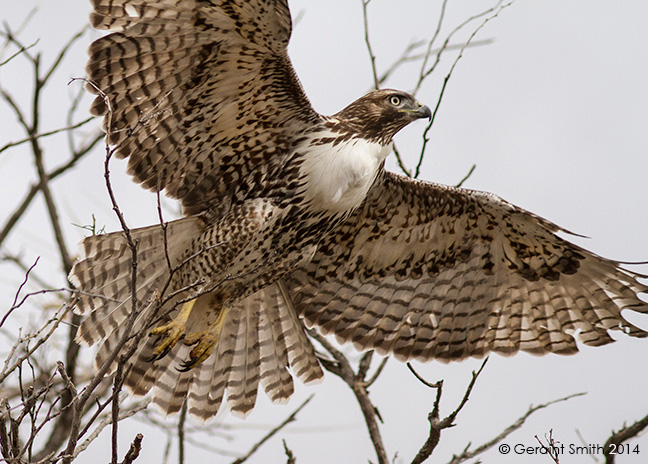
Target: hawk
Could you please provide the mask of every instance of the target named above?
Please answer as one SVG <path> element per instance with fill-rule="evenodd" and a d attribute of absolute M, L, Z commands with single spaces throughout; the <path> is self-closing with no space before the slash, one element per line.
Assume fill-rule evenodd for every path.
<path fill-rule="evenodd" d="M 136 264 L 123 232 L 87 237 L 82 244 L 85 257 L 74 266 L 70 278 L 77 288 L 76 311 L 86 316 L 78 330 L 77 341 L 89 345 L 101 342 L 95 361 L 101 366 L 127 333 L 129 319 L 134 321 L 132 333 L 146 331 L 153 335 L 141 341 L 129 362 L 126 384 L 136 395 L 149 393 L 166 414 L 178 411 L 187 400 L 189 413 L 206 420 L 217 413 L 225 397 L 233 411 L 245 415 L 253 408 L 260 384 L 272 401 L 286 401 L 293 392 L 293 375 L 306 383 L 320 380 L 323 373 L 301 322 L 364 350 L 372 349 L 403 359 L 450 361 L 495 352 L 506 354 L 518 352 L 571 354 L 577 351 L 576 340 L 595 346 L 613 342 L 608 331 L 617 329 L 633 337 L 647 337 L 648 333 L 625 320 L 621 311 L 628 309 L 648 314 L 648 305 L 637 296 L 648 288 L 638 280 L 641 276 L 556 236 L 563 229 L 492 194 L 422 182 L 385 171 L 384 162 L 391 150 L 393 136 L 410 122 L 430 116 L 430 109 L 398 90 L 373 90 L 331 117 L 317 114 L 304 93 L 286 53 L 292 24 L 287 0 L 93 0 L 92 26 L 112 31 L 89 46 L 88 89 L 97 96 L 90 111 L 104 117 L 103 127 L 117 157 L 128 159 L 128 170 L 138 184 L 181 201 L 184 218 L 131 231 L 136 247 Z M 136 292 L 131 291 L 133 268 L 136 275 Z"/>

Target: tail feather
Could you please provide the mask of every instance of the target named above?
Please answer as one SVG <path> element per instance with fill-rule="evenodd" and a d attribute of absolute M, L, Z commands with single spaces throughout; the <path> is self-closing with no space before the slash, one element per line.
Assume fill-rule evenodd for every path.
<path fill-rule="evenodd" d="M 205 421 L 217 414 L 226 392 L 231 411 L 246 416 L 255 404 L 258 385 L 263 385 L 265 392 L 273 402 L 288 401 L 294 390 L 293 382 L 289 369 L 305 383 L 322 379 L 323 374 L 311 345 L 290 301 L 285 299 L 277 284 L 273 284 L 248 297 L 230 309 L 215 353 L 203 364 L 195 368 L 196 372 L 188 394 L 189 412 Z"/>
<path fill-rule="evenodd" d="M 228 400 L 232 411 L 245 417 L 253 408 L 256 401 L 259 382 L 259 335 L 258 330 L 259 316 L 258 307 L 253 306 L 243 313 L 239 326 L 227 384 Z"/>
<path fill-rule="evenodd" d="M 220 361 L 220 354 L 216 353 L 211 356 L 202 364 L 195 368 L 194 379 L 190 388 L 187 399 L 188 403 L 188 412 L 192 415 L 205 420 L 216 415 L 220 408 L 224 394 L 224 383 L 221 391 L 212 390 L 212 380 L 213 376 L 217 375 L 218 364 Z"/>
<path fill-rule="evenodd" d="M 287 401 L 292 394 L 294 389 L 289 367 L 303 382 L 311 382 L 322 378 L 322 373 L 312 347 L 306 336 L 299 320 L 285 301 L 276 285 L 272 285 L 247 298 L 229 310 L 219 341 L 213 353 L 205 362 L 186 372 L 179 370 L 191 348 L 179 343 L 161 360 L 150 362 L 154 340 L 147 340 L 135 356 L 125 383 L 134 394 L 143 395 L 152 391 L 154 403 L 167 414 L 177 412 L 187 398 L 189 414 L 204 420 L 216 416 L 226 396 L 232 412 L 245 416 L 252 410 L 256 401 L 258 385 L 262 384 L 271 401 Z M 116 334 L 103 343 L 108 346 L 120 337 Z"/>
<path fill-rule="evenodd" d="M 282 283 L 266 287 L 229 308 L 219 341 L 210 357 L 201 364 L 183 373 L 181 368 L 192 348 L 178 342 L 163 359 L 151 362 L 156 339 L 143 339 L 131 360 L 125 384 L 136 395 L 152 394 L 154 403 L 168 414 L 179 411 L 186 399 L 190 414 L 206 420 L 216 415 L 226 397 L 232 411 L 246 416 L 255 405 L 259 384 L 273 402 L 287 401 L 295 389 L 290 370 L 304 382 L 318 381 L 323 375 L 313 349 Z M 78 289 L 76 311 L 86 316 L 79 329 L 77 341 L 91 345 L 103 340 L 96 356 L 96 365 L 103 365 L 126 334 L 126 324 L 133 309 L 131 285 L 132 273 L 132 253 L 122 232 L 90 237 L 83 241 L 85 258 L 74 266 L 69 278 Z M 152 311 L 157 309 L 154 298 L 170 276 L 166 255 L 177 266 L 193 240 L 202 232 L 202 221 L 195 217 L 168 223 L 165 248 L 164 232 L 159 225 L 130 231 L 137 246 L 137 315 L 131 333 L 141 332 Z M 196 305 L 188 323 L 187 331 L 198 330 L 205 321 Z M 172 309 L 172 301 L 160 310 Z"/>
<path fill-rule="evenodd" d="M 127 326 L 126 320 L 124 320 L 105 337 L 99 348 L 95 357 L 95 362 L 96 366 L 102 366 L 117 347 L 126 334 Z M 151 312 L 155 310 L 155 305 L 149 304 L 144 306 L 136 317 L 132 328 L 129 333 L 132 335 L 136 334 L 146 328 L 144 326 Z M 116 367 L 116 361 L 113 361 L 110 370 L 111 373 Z M 144 343 L 141 343 L 136 352 L 137 355 L 143 348 Z M 151 340 L 152 344 L 155 341 Z M 149 360 L 152 355 L 149 355 Z"/>
<path fill-rule="evenodd" d="M 283 309 L 280 316 L 281 330 L 286 339 L 286 345 L 289 362 L 293 370 L 299 379 L 304 383 L 318 382 L 322 380 L 323 374 L 312 345 L 308 339 L 301 322 L 298 316 L 289 293 L 283 281 L 279 281 L 277 285 L 285 302 L 285 306 L 280 306 L 280 310 Z"/>
<path fill-rule="evenodd" d="M 78 297 L 75 309 L 80 315 L 96 309 L 105 308 L 107 303 L 119 302 L 130 296 L 130 284 L 132 272 L 132 252 L 122 231 L 109 234 L 91 236 L 84 239 L 82 243 L 84 259 L 76 263 L 71 272 L 69 278 L 79 291 Z M 156 266 L 162 269 L 160 258 L 164 258 L 163 233 L 161 226 L 151 226 L 146 228 L 131 230 L 132 240 L 137 244 L 138 266 L 138 279 L 144 279 L 151 274 L 152 267 Z"/>
<path fill-rule="evenodd" d="M 229 380 L 231 366 L 234 354 L 233 348 L 236 344 L 236 340 L 238 333 L 238 328 L 241 321 L 241 311 L 230 310 L 226 319 L 218 345 L 214 363 L 211 371 L 211 375 L 205 376 L 209 379 L 209 383 L 202 386 L 204 399 L 201 403 L 197 397 L 194 402 L 190 392 L 189 410 L 195 415 L 205 420 L 216 415 L 223 401 L 227 384 Z M 202 365 L 197 367 L 197 369 L 210 369 Z"/>
<path fill-rule="evenodd" d="M 91 345 L 105 338 L 119 327 L 132 311 L 131 297 L 132 265 L 132 252 L 122 231 L 110 234 L 87 237 L 82 243 L 85 258 L 74 265 L 69 278 L 78 290 L 75 311 L 80 314 L 89 314 L 80 325 L 77 337 L 78 342 Z M 167 252 L 172 263 L 176 264 L 193 239 L 199 235 L 202 229 L 200 218 L 190 217 L 168 223 L 166 235 L 160 225 L 131 230 L 130 234 L 137 250 L 137 298 L 140 304 L 145 304 L 166 282 L 169 276 L 167 261 Z"/>
<path fill-rule="evenodd" d="M 155 338 L 149 338 L 134 355 L 125 383 L 130 390 L 136 395 L 143 396 L 149 393 L 153 387 L 156 379 L 160 374 L 163 369 L 169 368 L 172 357 L 168 356 L 154 362 L 149 362 L 153 357 L 153 351 L 155 344 Z M 173 348 L 178 350 L 178 347 Z M 169 354 L 173 355 L 173 352 Z"/>
<path fill-rule="evenodd" d="M 262 304 L 266 310 L 260 321 L 259 330 L 260 360 L 260 381 L 268 397 L 274 402 L 287 402 L 294 390 L 292 378 L 288 370 L 289 362 L 285 342 L 280 325 L 275 322 L 280 320 L 280 309 L 284 303 L 276 286 L 271 286 L 263 292 L 259 292 L 259 297 L 263 298 Z"/>
<path fill-rule="evenodd" d="M 161 408 L 167 414 L 171 414 L 177 412 L 181 409 L 186 397 L 195 374 L 190 371 L 181 371 L 177 368 L 189 355 L 190 348 L 182 344 L 178 344 L 167 357 L 170 368 L 162 369 L 157 369 L 158 374 L 155 380 L 155 393 L 153 396 L 153 402 Z"/>
<path fill-rule="evenodd" d="M 132 304 L 130 295 L 127 299 L 119 303 L 111 309 L 103 310 L 94 310 L 86 317 L 80 326 L 76 336 L 77 342 L 90 346 L 101 340 L 105 339 L 108 335 L 117 329 L 126 319 L 132 310 Z M 166 268 L 159 266 L 160 269 L 153 272 L 150 278 L 143 281 L 138 281 L 139 289 L 136 293 L 138 304 L 143 305 L 150 304 L 153 296 L 156 294 L 158 288 L 165 283 L 167 277 Z"/>

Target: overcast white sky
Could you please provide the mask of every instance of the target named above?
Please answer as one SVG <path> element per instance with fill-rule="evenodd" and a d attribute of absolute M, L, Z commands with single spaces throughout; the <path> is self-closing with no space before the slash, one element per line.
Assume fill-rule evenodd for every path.
<path fill-rule="evenodd" d="M 591 237 L 576 242 L 606 257 L 629 261 L 648 261 L 648 27 L 648 1 L 519 0 L 484 27 L 476 39 L 494 39 L 492 44 L 467 50 L 448 86 L 434 127 L 421 178 L 454 185 L 475 163 L 477 168 L 465 187 L 493 192 L 572 231 Z M 588 395 L 537 413 L 505 443 L 535 446 L 535 437 L 554 429 L 554 438 L 565 444 L 580 444 L 576 429 L 588 443 L 603 443 L 611 431 L 648 414 L 648 341 L 623 338 L 613 345 L 584 351 L 572 357 L 492 356 L 455 428 L 445 431 L 433 462 L 445 462 L 471 442 L 475 445 L 492 438 L 526 411 L 529 406 L 585 390 Z M 300 15 L 289 49 L 294 65 L 316 110 L 331 115 L 370 89 L 372 80 L 363 38 L 361 0 L 290 1 L 293 17 Z M 288 406 L 270 405 L 265 396 L 245 422 L 228 417 L 228 423 L 246 426 L 277 423 L 310 394 L 316 394 L 311 405 L 300 414 L 299 421 L 282 433 L 300 463 L 375 461 L 360 411 L 349 390 L 331 375 L 318 387 L 300 387 Z M 385 422 L 382 430 L 388 452 L 399 462 L 409 462 L 427 436 L 427 417 L 434 395 L 412 377 L 404 365 L 392 359 L 371 392 Z M 370 5 L 371 37 L 380 70 L 389 66 L 412 40 L 428 38 L 436 27 L 440 2 L 427 0 L 375 0 Z M 35 3 L 40 9 L 20 37 L 27 45 L 40 38 L 35 49 L 43 50 L 43 60 L 48 64 L 69 36 L 84 26 L 90 7 L 86 0 L 12 2 L 0 0 L 1 18 L 16 27 Z M 118 229 L 103 186 L 101 150 L 82 162 L 77 173 L 55 182 L 70 248 L 84 235 L 71 224 L 89 224 L 92 213 L 109 230 Z M 45 97 L 51 105 L 43 110 L 43 131 L 63 126 L 73 88 L 66 81 L 83 75 L 86 47 L 98 33 L 87 33 L 56 75 Z M 57 263 L 48 229 L 42 225 L 42 206 L 36 203 L 5 246 L 23 253 L 28 262 L 42 255 L 42 274 Z M 28 153 L 16 150 L 0 154 L 0 217 L 2 225 L 34 176 Z M 417 365 L 418 371 L 431 381 L 445 379 L 443 414 L 453 410 L 479 361 L 459 363 Z M 122 174 L 123 164 L 114 163 L 113 170 L 123 209 L 132 226 L 156 222 L 155 196 L 142 192 Z M 157 462 L 165 440 L 137 421 L 123 425 L 123 451 L 137 430 L 145 433 L 141 462 Z M 17 59 L 0 70 L 0 86 L 26 99 L 32 77 Z M 445 32 L 485 7 L 482 0 L 449 1 Z M 424 123 L 410 125 L 396 140 L 413 165 Z M 0 266 L 0 297 L 5 308 L 22 277 L 6 264 Z M 22 137 L 5 105 L 0 105 L 0 146 Z M 450 60 L 421 90 L 417 98 L 434 107 Z M 385 86 L 411 90 L 418 74 L 418 64 L 397 72 Z M 281 440 L 273 440 L 250 463 L 284 462 Z M 48 141 L 46 162 L 51 168 L 66 160 L 65 138 Z M 550 463 L 548 457 L 501 456 L 495 448 L 484 457 L 486 462 Z M 105 460 L 109 449 L 107 435 L 80 462 Z M 211 439 L 212 445 L 244 452 L 256 435 L 228 443 Z M 648 437 L 637 439 L 642 454 L 617 460 L 622 463 L 639 463 L 648 460 Z M 564 463 L 592 463 L 591 456 L 565 456 Z M 188 457 L 198 459 L 204 453 L 190 447 Z M 648 317 L 632 319 L 648 329 Z M 636 268 L 648 274 L 648 265 Z"/>

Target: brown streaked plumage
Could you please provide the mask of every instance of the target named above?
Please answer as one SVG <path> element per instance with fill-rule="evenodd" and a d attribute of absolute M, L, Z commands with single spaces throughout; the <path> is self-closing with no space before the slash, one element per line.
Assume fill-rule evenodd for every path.
<path fill-rule="evenodd" d="M 364 204 L 342 225 L 320 242 L 317 252 L 311 261 L 285 278 L 298 312 L 307 322 L 345 342 L 351 341 L 360 350 L 375 348 L 381 353 L 394 353 L 399 359 L 438 360 L 448 361 L 495 352 L 512 355 L 520 350 L 535 354 L 555 353 L 570 354 L 578 351 L 576 340 L 593 347 L 613 342 L 607 330 L 621 330 L 631 336 L 646 337 L 646 333 L 623 318 L 620 311 L 627 309 L 648 313 L 647 305 L 636 296 L 648 288 L 636 280 L 639 276 L 554 235 L 561 228 L 529 212 L 516 207 L 491 194 L 416 181 L 383 171 L 372 188 Z"/>
<path fill-rule="evenodd" d="M 383 167 L 394 134 L 412 121 L 430 116 L 430 110 L 402 91 L 374 90 L 330 118 L 313 110 L 299 83 L 286 52 L 292 27 L 286 0 L 93 0 L 92 25 L 114 31 L 90 45 L 89 90 L 98 94 L 91 111 L 103 117 L 108 140 L 118 156 L 129 160 L 129 173 L 145 188 L 162 191 L 181 202 L 185 218 L 169 223 L 166 234 L 159 225 L 132 231 L 138 246 L 137 330 L 146 330 L 157 336 L 143 341 L 130 362 L 126 385 L 137 394 L 153 393 L 154 401 L 168 414 L 179 410 L 186 399 L 190 413 L 206 420 L 216 414 L 226 396 L 233 411 L 246 415 L 254 406 L 259 384 L 273 401 L 286 401 L 293 392 L 292 373 L 305 382 L 320 380 L 322 372 L 299 318 L 363 349 L 375 348 L 403 359 L 450 360 L 496 352 L 571 353 L 577 350 L 573 334 L 590 346 L 611 342 L 608 330 L 619 329 L 639 338 L 648 334 L 622 318 L 624 308 L 648 313 L 648 307 L 637 295 L 648 290 L 633 273 L 557 237 L 558 226 L 488 194 L 415 181 L 386 172 Z M 131 253 L 121 232 L 87 238 L 83 243 L 85 258 L 75 265 L 70 277 L 78 289 L 77 312 L 87 314 L 76 338 L 87 345 L 101 342 L 96 361 L 102 365 L 123 335 L 131 307 Z M 145 327 L 147 317 L 160 310 L 153 326 Z"/>

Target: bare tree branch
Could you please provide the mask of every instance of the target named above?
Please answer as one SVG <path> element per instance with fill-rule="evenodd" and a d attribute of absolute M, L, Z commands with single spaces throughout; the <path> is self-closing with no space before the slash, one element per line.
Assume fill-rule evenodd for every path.
<path fill-rule="evenodd" d="M 389 79 L 393 73 L 406 63 L 419 61 L 424 59 L 428 54 L 420 54 L 412 55 L 411 53 L 416 49 L 425 44 L 425 41 L 418 41 L 408 45 L 400 57 L 396 60 L 380 75 L 378 80 L 380 85 L 384 84 Z M 457 50 L 462 48 L 466 44 L 449 44 L 444 49 L 440 48 L 430 50 L 429 55 L 437 55 L 444 51 Z M 473 40 L 468 48 L 492 44 L 494 39 Z"/>
<path fill-rule="evenodd" d="M 70 309 L 71 308 L 67 305 L 44 324 L 42 328 L 33 335 L 25 337 L 21 337 L 17 340 L 16 344 L 6 359 L 4 367 L 0 376 L 0 383 L 2 383 L 13 371 L 17 369 L 37 351 L 53 334 L 62 320 Z M 28 339 L 37 339 L 37 342 L 30 348 L 26 350 L 24 354 L 17 359 L 11 366 L 9 364 L 17 347 Z M 49 330 L 43 337 L 39 338 L 41 333 L 49 326 Z"/>
<path fill-rule="evenodd" d="M 136 293 L 137 287 L 137 246 L 133 239 L 117 202 L 111 185 L 109 165 L 112 154 L 110 147 L 106 144 L 106 155 L 104 165 L 104 175 L 108 192 L 115 212 L 121 224 L 126 241 L 130 249 L 132 266 L 130 295 L 131 303 L 131 312 L 127 318 L 123 335 L 112 352 L 98 371 L 83 393 L 73 398 L 73 413 L 67 447 L 63 455 L 63 463 L 68 464 L 72 461 L 76 445 L 79 438 L 79 432 L 81 424 L 81 418 L 86 404 L 92 393 L 102 380 L 118 356 L 120 357 L 117 369 L 119 369 L 137 348 L 137 343 L 132 343 L 128 350 L 122 353 L 122 349 L 131 338 L 134 324 L 138 313 L 137 309 L 138 301 Z M 112 394 L 116 397 L 119 389 Z"/>
<path fill-rule="evenodd" d="M 439 419 L 440 401 L 442 393 L 443 380 L 433 384 L 422 380 L 422 378 L 416 374 L 417 378 L 423 381 L 426 386 L 437 389 L 437 394 L 434 402 L 433 409 L 428 416 L 430 424 L 430 430 L 428 438 L 417 454 L 413 459 L 412 464 L 420 464 L 427 460 L 431 455 L 439 442 L 442 430 L 454 426 L 454 421 L 467 402 L 477 379 L 483 370 L 488 360 L 488 356 L 477 371 L 473 371 L 471 381 L 466 389 L 463 399 L 453 412 L 443 419 Z M 410 365 L 410 370 L 414 371 Z"/>
<path fill-rule="evenodd" d="M 476 168 L 476 164 L 473 164 L 468 172 L 455 186 L 458 188 L 462 187 L 464 183 L 468 180 L 475 170 Z"/>
<path fill-rule="evenodd" d="M 558 446 L 557 448 L 556 442 L 553 437 L 553 429 L 550 429 L 548 437 L 545 433 L 546 444 L 535 434 L 535 438 L 541 446 L 546 452 L 547 455 L 553 460 L 555 464 L 559 464 L 559 454 L 560 450 Z"/>
<path fill-rule="evenodd" d="M 363 367 L 371 360 L 371 351 L 365 354 L 362 359 L 357 373 L 354 372 L 347 358 L 328 341 L 327 339 L 314 329 L 308 330 L 309 335 L 320 343 L 334 358 L 335 363 L 321 358 L 320 361 L 325 368 L 341 378 L 350 387 L 355 395 L 364 417 L 371 440 L 377 455 L 379 464 L 385 464 L 389 463 L 381 435 L 379 430 L 377 418 L 381 419 L 378 410 L 371 402 L 367 389 L 369 384 L 364 377 L 366 373 L 367 367 Z"/>
<path fill-rule="evenodd" d="M 144 436 L 140 433 L 138 433 L 135 438 L 128 451 L 124 459 L 121 464 L 131 464 L 138 457 L 141 450 L 141 444 Z"/>
<path fill-rule="evenodd" d="M 474 20 L 494 11 L 494 13 L 479 24 L 470 35 L 463 46 L 460 50 L 451 67 L 444 79 L 435 108 L 433 109 L 431 118 L 423 134 L 423 140 L 420 157 L 414 172 L 415 179 L 419 176 L 427 145 L 429 141 L 428 133 L 434 123 L 444 95 L 448 83 L 458 63 L 461 59 L 465 50 L 470 44 L 479 31 L 489 22 L 498 17 L 501 11 L 513 4 L 515 0 L 511 0 L 508 4 L 501 5 L 501 1 L 494 7 L 468 19 L 454 29 L 447 38 L 442 48 L 445 48 L 453 34 Z M 422 70 L 419 80 L 421 83 L 434 70 L 436 63 L 428 71 Z M 437 57 L 441 56 L 440 52 Z"/>
<path fill-rule="evenodd" d="M 267 441 L 273 436 L 287 425 L 295 420 L 298 413 L 310 402 L 314 395 L 311 395 L 281 423 L 272 429 L 243 456 L 235 460 L 232 464 L 241 464 L 247 460 L 251 456 Z"/>
<path fill-rule="evenodd" d="M 82 121 L 65 127 L 45 132 L 32 136 L 26 137 L 16 141 L 6 143 L 4 146 L 0 147 L 0 153 L 8 149 L 21 145 L 25 143 L 30 142 L 34 139 L 39 139 L 58 134 L 64 132 L 69 132 L 81 127 L 87 124 L 87 123 L 96 119 L 96 117 L 92 116 L 94 117 L 89 117 Z"/>
<path fill-rule="evenodd" d="M 370 58 L 374 89 L 379 89 L 379 79 L 377 74 L 376 61 L 376 57 L 373 52 L 369 34 L 368 10 L 368 6 L 371 0 L 361 0 L 362 6 L 363 15 L 364 37 L 366 47 Z"/>
<path fill-rule="evenodd" d="M 117 369 L 113 379 L 113 389 L 112 400 L 111 417 L 112 421 L 111 428 L 111 441 L 112 459 L 111 464 L 117 464 L 118 456 L 118 431 L 120 407 L 119 394 L 123 386 L 123 381 L 124 377 L 123 370 L 123 363 L 118 363 Z"/>
<path fill-rule="evenodd" d="M 21 50 L 21 54 L 25 56 L 29 61 L 33 62 L 35 59 L 28 51 L 32 46 L 27 46 L 18 40 L 17 35 L 19 35 L 20 31 L 22 27 L 26 26 L 33 17 L 33 15 L 29 14 L 23 23 L 23 25 L 15 32 L 11 30 L 7 22 L 3 22 L 4 31 L 0 32 L 0 36 L 4 37 L 6 42 L 5 48 L 10 44 L 12 44 L 20 50 Z M 32 9 L 32 13 L 34 12 Z"/>
<path fill-rule="evenodd" d="M 587 393 L 577 393 L 545 403 L 535 406 L 530 406 L 527 412 L 506 428 L 499 434 L 497 436 L 472 450 L 470 450 L 470 443 L 462 453 L 458 455 L 454 455 L 452 459 L 448 464 L 459 464 L 472 459 L 498 444 L 513 432 L 520 429 L 529 417 L 536 412 L 557 403 L 563 402 L 578 397 L 585 395 Z"/>
<path fill-rule="evenodd" d="M 636 437 L 648 427 L 648 414 L 646 416 L 629 426 L 625 426 L 612 434 L 605 443 L 604 446 L 605 464 L 614 464 L 616 456 L 621 453 L 620 448 L 624 442 Z"/>
<path fill-rule="evenodd" d="M 32 201 L 41 190 L 41 183 L 32 184 L 23 200 L 7 221 L 0 232 L 0 246 L 15 226 L 26 212 Z M 87 142 L 87 143 L 76 152 L 72 154 L 71 159 L 66 163 L 50 172 L 47 176 L 50 182 L 55 178 L 67 172 L 76 166 L 77 162 L 92 150 L 103 137 L 103 134 L 97 134 Z"/>
<path fill-rule="evenodd" d="M 75 449 L 74 454 L 75 457 L 87 449 L 90 444 L 96 439 L 105 428 L 112 423 L 113 419 L 112 415 L 106 415 L 99 423 L 88 437 Z M 150 403 L 150 399 L 146 399 L 121 412 L 119 418 L 120 421 L 136 415 L 147 408 Z"/>
<path fill-rule="evenodd" d="M 10 61 L 18 56 L 23 53 L 32 48 L 38 44 L 39 40 L 36 40 L 35 42 L 28 46 L 21 46 L 17 52 L 16 52 L 8 58 L 1 62 L 0 63 L 0 67 L 10 62 Z"/>

